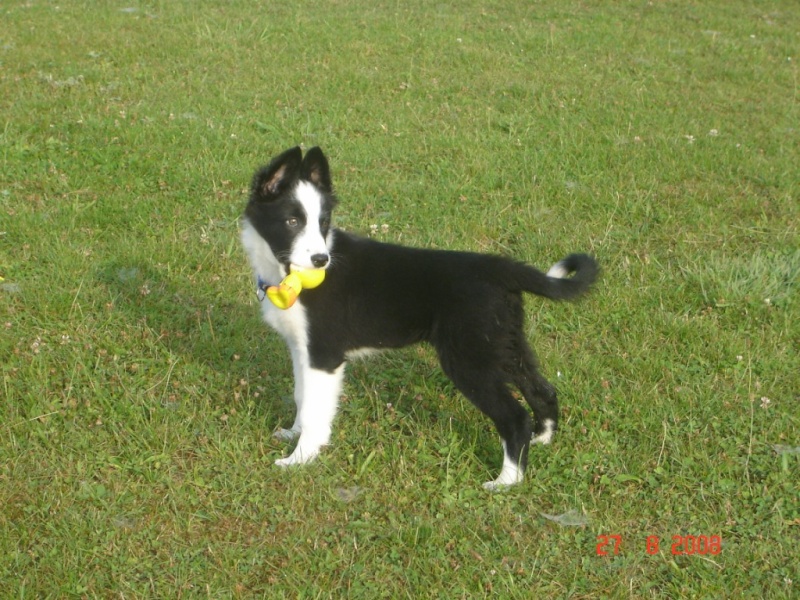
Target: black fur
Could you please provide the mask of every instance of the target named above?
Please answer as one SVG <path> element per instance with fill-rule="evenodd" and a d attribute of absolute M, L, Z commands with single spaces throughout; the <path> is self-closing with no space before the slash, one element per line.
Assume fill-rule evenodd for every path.
<path fill-rule="evenodd" d="M 331 262 L 323 286 L 303 292 L 299 301 L 308 308 L 311 365 L 331 372 L 344 362 L 347 351 L 363 348 L 397 348 L 424 341 L 436 348 L 443 370 L 461 392 L 494 422 L 511 455 L 519 458 L 524 471 L 532 430 L 535 435 L 542 433 L 545 419 L 558 423 L 557 397 L 553 386 L 539 373 L 535 357 L 524 336 L 521 291 L 530 292 L 555 299 L 569 299 L 586 292 L 597 277 L 597 263 L 587 255 L 571 255 L 567 266 L 578 271 L 571 279 L 552 279 L 536 269 L 501 257 L 474 253 L 416 249 L 378 242 L 335 230 Z M 517 386 L 535 415 L 535 423 L 512 395 L 508 385 Z"/>

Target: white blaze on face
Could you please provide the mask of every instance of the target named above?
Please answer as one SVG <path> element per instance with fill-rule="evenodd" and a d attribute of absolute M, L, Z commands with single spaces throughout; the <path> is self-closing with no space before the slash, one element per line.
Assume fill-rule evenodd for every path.
<path fill-rule="evenodd" d="M 320 219 L 322 208 L 323 198 L 313 185 L 304 181 L 300 181 L 297 186 L 294 195 L 297 200 L 302 206 L 306 214 L 306 222 L 305 226 L 295 239 L 292 245 L 290 256 L 291 263 L 303 268 L 314 268 L 311 257 L 318 254 L 328 255 L 328 246 L 325 238 L 320 230 Z"/>

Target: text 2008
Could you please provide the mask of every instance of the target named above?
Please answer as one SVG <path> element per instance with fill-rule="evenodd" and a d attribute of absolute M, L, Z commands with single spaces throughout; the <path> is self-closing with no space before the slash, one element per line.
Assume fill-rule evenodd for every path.
<path fill-rule="evenodd" d="M 707 536 L 703 535 L 696 536 L 690 535 L 683 536 L 676 535 L 672 537 L 671 555 L 718 555 L 722 549 L 722 538 L 718 535 Z M 596 552 L 598 556 L 618 555 L 622 548 L 622 536 L 617 534 L 611 535 L 601 535 L 597 536 Z M 652 535 L 645 539 L 645 552 L 650 555 L 658 553 L 660 548 L 660 537 Z"/>

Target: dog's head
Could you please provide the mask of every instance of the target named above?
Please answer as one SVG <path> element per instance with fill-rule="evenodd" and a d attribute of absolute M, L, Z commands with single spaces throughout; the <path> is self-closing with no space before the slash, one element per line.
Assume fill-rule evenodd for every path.
<path fill-rule="evenodd" d="M 308 150 L 304 158 L 298 146 L 282 153 L 254 174 L 248 205 L 245 210 L 245 219 L 269 247 L 270 251 L 285 273 L 291 264 L 302 269 L 325 268 L 330 264 L 331 228 L 331 212 L 337 201 L 332 188 L 328 161 L 319 147 Z"/>

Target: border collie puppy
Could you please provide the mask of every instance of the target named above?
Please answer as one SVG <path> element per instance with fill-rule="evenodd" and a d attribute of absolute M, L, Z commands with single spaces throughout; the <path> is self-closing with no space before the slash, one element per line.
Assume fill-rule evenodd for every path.
<path fill-rule="evenodd" d="M 501 438 L 504 455 L 500 476 L 484 485 L 489 490 L 522 482 L 530 443 L 549 444 L 557 427 L 558 411 L 555 388 L 538 372 L 536 359 L 524 336 L 522 291 L 557 300 L 572 299 L 586 292 L 599 276 L 597 262 L 586 254 L 573 254 L 556 263 L 546 274 L 525 264 L 494 255 L 402 247 L 367 239 L 331 227 L 331 214 L 337 203 L 326 158 L 318 146 L 303 155 L 299 146 L 283 152 L 255 174 L 241 226 L 241 239 L 253 269 L 264 320 L 284 338 L 292 357 L 295 386 L 296 419 L 290 430 L 279 429 L 275 436 L 287 440 L 299 438 L 292 454 L 275 462 L 282 467 L 311 462 L 329 441 L 347 359 L 371 350 L 396 348 L 423 341 L 435 347 L 444 372 L 467 398 L 493 421 Z M 303 290 L 289 309 L 281 309 L 263 297 L 263 289 L 279 284 L 291 270 L 326 269 L 324 281 L 312 289 Z M 534 414 L 534 420 L 512 394 L 511 387 L 517 388 Z"/>

